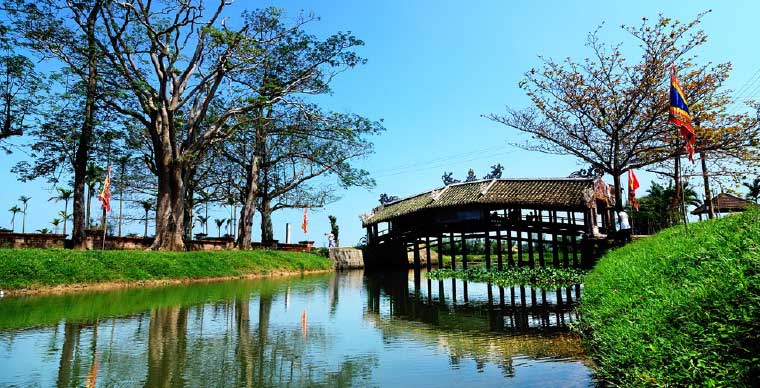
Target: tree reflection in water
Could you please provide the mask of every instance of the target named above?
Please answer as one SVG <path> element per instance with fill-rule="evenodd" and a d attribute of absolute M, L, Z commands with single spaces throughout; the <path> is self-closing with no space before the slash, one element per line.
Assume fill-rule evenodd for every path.
<path fill-rule="evenodd" d="M 577 340 L 565 333 L 567 324 L 578 318 L 573 311 L 581 287 L 556 290 L 534 290 L 527 287 L 499 288 L 480 284 L 412 278 L 408 272 L 364 274 L 360 271 L 288 279 L 227 282 L 0 300 L 0 360 L 9 360 L 24 354 L 30 361 L 12 364 L 21 372 L 0 370 L 0 385 L 79 387 L 96 380 L 96 386 L 136 386 L 159 387 L 198 386 L 358 386 L 388 384 L 389 373 L 408 380 L 418 367 L 400 373 L 394 366 L 415 360 L 407 358 L 426 357 L 430 366 L 439 360 L 451 367 L 429 382 L 447 382 L 446 372 L 519 376 L 519 357 L 581 360 L 582 352 Z M 33 351 L 21 351 L 22 346 L 32 347 Z"/>
<path fill-rule="evenodd" d="M 480 283 L 474 284 L 463 281 L 451 281 L 451 286 L 447 288 L 449 281 L 437 281 L 437 287 L 428 279 L 426 288 L 419 290 L 420 279 L 414 271 L 392 272 L 366 279 L 367 291 L 367 306 L 366 319 L 382 330 L 387 342 L 397 342 L 411 336 L 416 341 L 445 346 L 450 354 L 450 366 L 457 369 L 463 357 L 469 357 L 474 361 L 478 370 L 482 370 L 487 361 L 499 365 L 506 377 L 514 376 L 513 360 L 518 357 L 565 359 L 574 360 L 583 359 L 583 350 L 578 339 L 569 333 L 568 324 L 579 318 L 575 310 L 581 291 L 580 285 L 552 290 L 544 290 L 521 286 L 506 288 Z M 502 336 L 493 336 L 494 332 L 503 332 Z M 457 285 L 462 291 L 457 294 Z M 414 289 L 414 293 L 409 292 L 410 287 Z"/>

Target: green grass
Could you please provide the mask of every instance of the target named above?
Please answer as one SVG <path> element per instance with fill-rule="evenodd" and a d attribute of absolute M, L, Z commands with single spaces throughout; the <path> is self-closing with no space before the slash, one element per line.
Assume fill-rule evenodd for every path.
<path fill-rule="evenodd" d="M 279 271 L 292 271 L 325 270 L 333 267 L 329 259 L 312 254 L 265 250 L 241 251 L 164 252 L 154 251 L 83 251 L 52 249 L 0 249 L 0 289 L 16 289 L 63 285 L 121 281 L 136 281 L 162 279 L 184 279 L 262 274 Z"/>
<path fill-rule="evenodd" d="M 528 267 L 506 267 L 501 271 L 493 269 L 489 271 L 482 266 L 477 266 L 462 270 L 440 269 L 429 272 L 426 276 L 432 279 L 439 280 L 449 278 L 456 278 L 469 281 L 482 282 L 488 282 L 504 287 L 509 287 L 517 285 L 528 285 L 546 289 L 553 289 L 559 287 L 564 287 L 582 283 L 583 277 L 583 271 L 569 268 L 561 268 L 545 267 L 532 269 Z"/>
<path fill-rule="evenodd" d="M 580 305 L 581 321 L 578 327 L 598 366 L 598 376 L 616 386 L 751 386 L 760 380 L 760 212 L 756 209 L 743 214 L 690 225 L 688 237 L 682 226 L 671 228 L 656 235 L 611 252 L 599 261 L 595 268 L 586 276 L 584 292 Z"/>

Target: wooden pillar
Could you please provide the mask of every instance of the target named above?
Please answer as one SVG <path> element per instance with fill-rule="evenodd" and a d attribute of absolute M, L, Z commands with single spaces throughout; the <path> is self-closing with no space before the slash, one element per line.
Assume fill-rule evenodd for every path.
<path fill-rule="evenodd" d="M 489 270 L 491 269 L 491 246 L 490 235 L 490 231 L 486 231 L 484 245 L 485 243 L 485 253 L 486 269 Z"/>
<path fill-rule="evenodd" d="M 513 255 L 512 244 L 513 240 L 512 239 L 512 229 L 508 227 L 507 234 L 507 247 L 508 265 L 512 267 L 515 266 L 515 263 Z"/>
<path fill-rule="evenodd" d="M 466 233 L 462 233 L 462 247 L 463 263 L 462 261 L 463 270 L 467 271 L 467 263 L 468 265 L 467 256 L 467 248 L 466 237 Z M 466 284 L 465 286 L 465 293 L 466 291 Z"/>
<path fill-rule="evenodd" d="M 426 269 L 429 273 L 432 269 L 431 256 L 430 242 L 430 240 L 429 236 L 426 236 L 426 251 L 425 249 L 426 255 Z"/>
<path fill-rule="evenodd" d="M 372 245 L 375 241 L 375 239 L 372 234 L 372 228 L 371 226 L 367 226 L 367 243 L 368 245 Z"/>
<path fill-rule="evenodd" d="M 428 305 L 432 305 L 432 280 L 429 278 L 428 277 L 426 282 L 427 284 L 427 299 Z"/>
<path fill-rule="evenodd" d="M 443 244 L 443 239 L 442 234 L 439 234 L 437 238 L 438 263 L 438 268 L 441 269 L 443 268 L 443 257 L 444 253 Z M 441 285 L 442 287 L 442 282 Z"/>
<path fill-rule="evenodd" d="M 538 245 L 538 249 L 539 263 L 541 267 L 545 267 L 544 252 L 544 240 L 542 222 L 542 210 L 537 210 L 536 214 L 536 218 L 538 231 L 537 235 Z"/>
<path fill-rule="evenodd" d="M 463 300 L 466 305 L 469 301 L 468 290 L 468 283 L 465 279 L 463 282 Z M 465 268 L 466 270 L 466 267 Z"/>
<path fill-rule="evenodd" d="M 421 261 L 419 251 L 419 242 L 417 237 L 416 236 L 414 237 L 413 252 L 414 263 L 413 266 L 415 270 L 417 270 L 421 268 Z"/>
<path fill-rule="evenodd" d="M 557 236 L 558 232 L 558 220 L 556 211 L 552 211 L 552 247 L 553 263 L 555 267 L 559 267 L 559 249 Z"/>
<path fill-rule="evenodd" d="M 452 231 L 450 234 L 450 243 L 451 263 L 451 268 L 452 270 L 456 270 L 456 263 L 455 258 L 456 252 L 454 234 Z"/>
<path fill-rule="evenodd" d="M 496 232 L 497 244 L 497 270 L 501 271 L 503 268 L 503 259 L 502 242 L 500 228 L 497 228 Z"/>
<path fill-rule="evenodd" d="M 456 305 L 456 301 L 457 297 L 456 292 L 456 279 L 454 278 L 451 279 L 452 287 L 452 299 L 453 305 Z"/>

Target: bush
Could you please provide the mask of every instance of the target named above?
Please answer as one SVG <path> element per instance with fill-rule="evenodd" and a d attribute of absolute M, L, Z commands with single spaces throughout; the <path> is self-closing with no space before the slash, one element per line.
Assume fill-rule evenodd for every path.
<path fill-rule="evenodd" d="M 584 294 L 580 302 L 581 321 L 578 328 L 598 365 L 598 376 L 616 385 L 625 386 L 750 386 L 760 381 L 760 212 L 755 209 L 739 215 L 689 225 L 689 236 L 681 225 L 671 228 L 654 236 L 611 252 L 599 261 L 595 268 L 586 276 Z"/>

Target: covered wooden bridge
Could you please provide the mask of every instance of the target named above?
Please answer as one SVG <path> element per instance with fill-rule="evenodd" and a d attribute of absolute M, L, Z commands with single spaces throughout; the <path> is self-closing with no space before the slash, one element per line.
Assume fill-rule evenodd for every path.
<path fill-rule="evenodd" d="M 382 205 L 362 217 L 363 225 L 366 229 L 368 247 L 365 257 L 366 266 L 408 266 L 407 252 L 413 252 L 415 269 L 421 267 L 421 254 L 429 259 L 431 247 L 437 247 L 438 254 L 462 259 L 451 261 L 451 268 L 468 268 L 468 241 L 476 239 L 483 241 L 485 249 L 485 265 L 489 268 L 494 264 L 500 269 L 506 265 L 581 267 L 591 265 L 595 256 L 596 243 L 609 228 L 611 199 L 608 186 L 598 178 L 562 178 L 558 179 L 497 179 L 458 183 Z M 431 270 L 431 260 L 426 260 L 427 266 Z M 443 267 L 443 260 L 439 259 L 438 266 Z"/>

